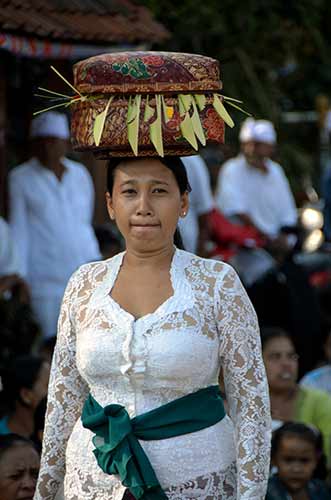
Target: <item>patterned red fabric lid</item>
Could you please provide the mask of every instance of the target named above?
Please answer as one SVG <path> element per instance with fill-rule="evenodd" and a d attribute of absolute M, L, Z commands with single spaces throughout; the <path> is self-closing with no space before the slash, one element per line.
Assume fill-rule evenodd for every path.
<path fill-rule="evenodd" d="M 205 92 L 220 91 L 221 87 L 219 65 L 218 61 L 202 55 L 166 52 L 146 52 L 139 51 L 104 54 L 90 58 L 74 64 L 74 85 L 80 92 L 89 94 L 98 92 L 107 93 L 120 93 L 127 94 L 138 93 L 142 94 L 151 93 L 158 93 Z"/>

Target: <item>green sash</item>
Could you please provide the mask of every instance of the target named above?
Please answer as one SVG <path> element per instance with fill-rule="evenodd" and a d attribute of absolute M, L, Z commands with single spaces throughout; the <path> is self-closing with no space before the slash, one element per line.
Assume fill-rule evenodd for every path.
<path fill-rule="evenodd" d="M 223 400 L 218 386 L 211 386 L 172 401 L 162 406 L 131 419 L 123 406 L 116 404 L 111 404 L 103 408 L 90 394 L 85 402 L 82 414 L 82 425 L 94 433 L 93 443 L 96 448 L 93 452 L 101 469 L 108 474 L 118 474 L 123 485 L 127 487 L 136 499 L 147 500 L 166 500 L 166 496 L 160 485 L 150 462 L 138 440 L 160 440 L 194 432 L 213 425 L 222 420 L 225 415 Z"/>

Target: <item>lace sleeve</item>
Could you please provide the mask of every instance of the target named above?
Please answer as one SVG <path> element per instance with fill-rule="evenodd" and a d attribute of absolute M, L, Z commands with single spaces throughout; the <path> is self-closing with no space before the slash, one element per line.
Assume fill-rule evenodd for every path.
<path fill-rule="evenodd" d="M 218 290 L 216 302 L 218 325 L 221 342 L 220 349 L 221 365 L 223 369 L 226 395 L 229 406 L 230 417 L 234 423 L 238 475 L 237 498 L 241 500 L 264 500 L 266 492 L 269 471 L 271 424 L 267 380 L 261 353 L 259 330 L 255 312 L 243 287 L 237 275 L 233 269 L 229 268 L 223 278 L 218 280 Z"/>
<path fill-rule="evenodd" d="M 43 447 L 40 471 L 34 500 L 54 500 L 60 486 L 63 481 L 65 468 L 65 454 L 66 444 L 73 427 L 81 412 L 88 390 L 76 367 L 76 344 L 73 314 L 73 309 L 76 304 L 78 295 L 81 291 L 82 283 L 80 276 L 82 271 L 78 270 L 69 281 L 63 300 L 59 319 L 57 340 L 52 363 L 48 393 L 48 400 L 43 442 Z"/>

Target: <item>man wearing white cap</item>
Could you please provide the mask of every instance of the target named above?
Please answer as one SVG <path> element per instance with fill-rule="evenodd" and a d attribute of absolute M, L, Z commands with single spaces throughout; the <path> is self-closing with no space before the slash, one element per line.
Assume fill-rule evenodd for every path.
<path fill-rule="evenodd" d="M 23 273 L 31 287 L 32 304 L 45 336 L 55 336 L 58 316 L 63 293 L 69 277 L 77 267 L 86 262 L 100 259 L 100 253 L 91 223 L 94 209 L 94 191 L 92 181 L 87 170 L 84 166 L 65 157 L 69 136 L 68 122 L 65 115 L 55 112 L 46 112 L 37 117 L 31 122 L 30 135 L 34 155 L 31 159 L 11 171 L 9 177 L 10 207 L 10 223 L 19 254 Z"/>
<path fill-rule="evenodd" d="M 225 216 L 235 216 L 244 223 L 256 227 L 261 233 L 271 240 L 276 240 L 280 234 L 282 228 L 295 226 L 297 219 L 297 214 L 294 200 L 288 182 L 281 166 L 270 159 L 276 143 L 276 133 L 272 123 L 265 120 L 257 120 L 252 125 L 250 132 L 250 139 L 253 143 L 253 151 L 249 158 L 242 156 L 228 162 L 223 167 L 220 173 L 216 203 Z"/>
<path fill-rule="evenodd" d="M 239 135 L 240 147 L 240 152 L 237 156 L 226 161 L 222 166 L 219 172 L 215 194 L 215 199 L 217 207 L 223 212 L 224 198 L 224 182 L 225 172 L 235 172 L 241 169 L 243 165 L 251 161 L 254 150 L 254 143 L 252 133 L 255 124 L 255 120 L 251 118 L 247 118 L 242 124 Z M 227 189 L 228 193 L 228 197 L 231 198 L 230 187 L 229 185 Z"/>

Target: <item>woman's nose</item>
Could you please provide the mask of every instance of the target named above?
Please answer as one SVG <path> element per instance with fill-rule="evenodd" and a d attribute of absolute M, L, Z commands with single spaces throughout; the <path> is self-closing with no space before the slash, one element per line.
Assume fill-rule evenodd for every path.
<path fill-rule="evenodd" d="M 36 485 L 36 479 L 32 474 L 26 473 L 22 479 L 21 486 L 21 488 L 30 493 L 34 493 Z"/>
<path fill-rule="evenodd" d="M 138 200 L 137 211 L 137 215 L 142 215 L 146 216 L 151 215 L 153 214 L 153 210 L 151 204 L 148 194 L 141 194 Z"/>

